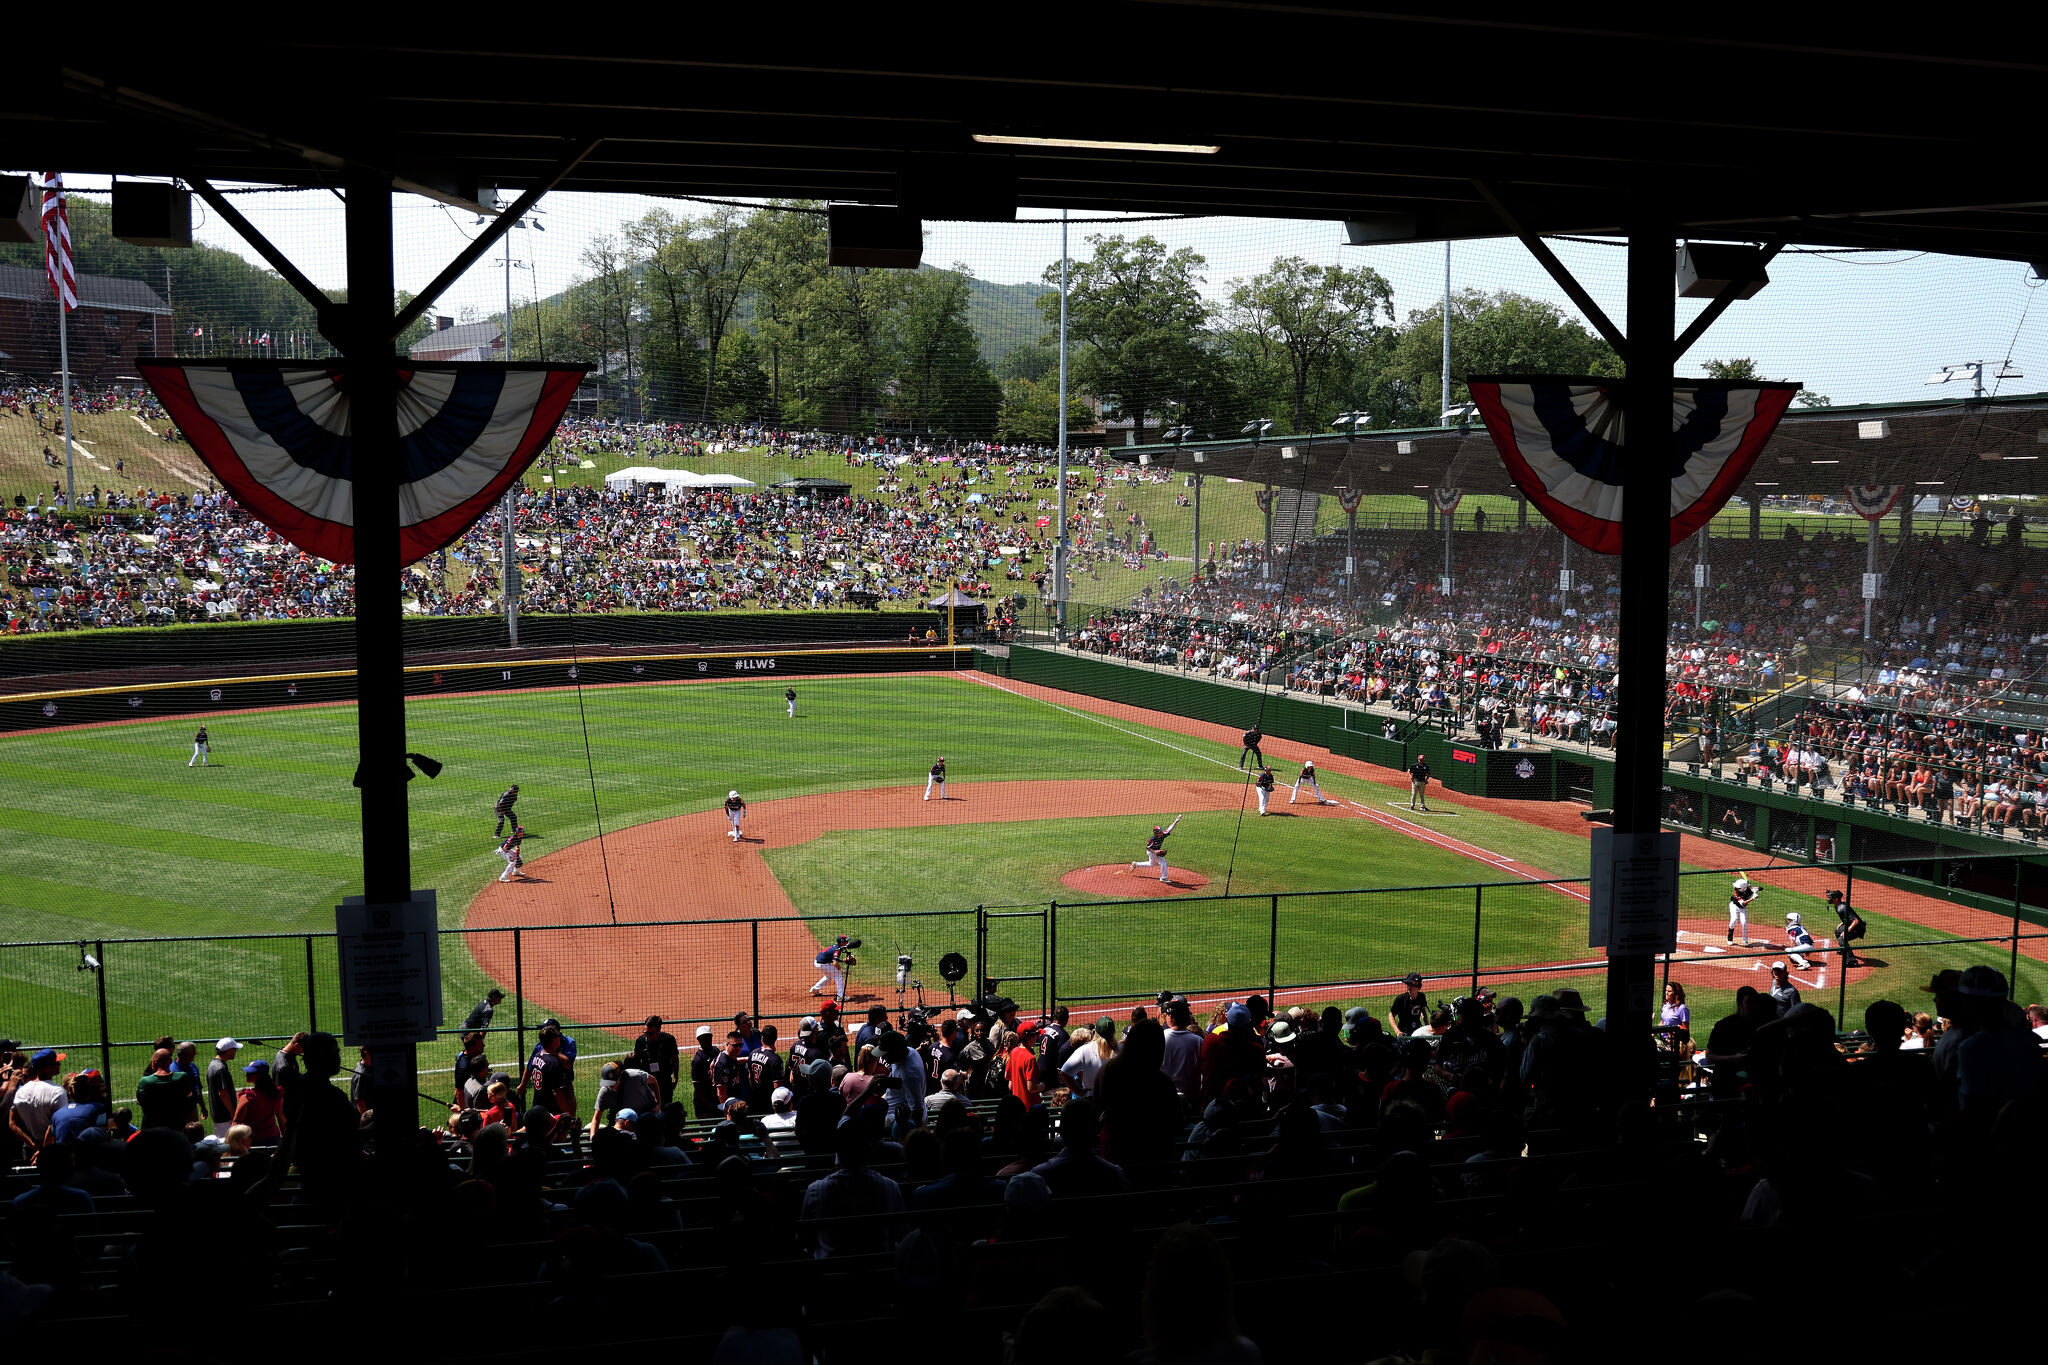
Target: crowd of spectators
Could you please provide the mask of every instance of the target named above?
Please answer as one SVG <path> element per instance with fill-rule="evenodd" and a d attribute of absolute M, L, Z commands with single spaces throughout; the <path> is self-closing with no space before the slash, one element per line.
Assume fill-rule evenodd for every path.
<path fill-rule="evenodd" d="M 7 1113 L 4 1311 L 75 1318 L 158 1303 L 164 1268 L 196 1263 L 253 1299 L 348 1296 L 429 1268 L 443 1288 L 523 1284 L 533 1299 L 528 1345 L 568 1344 L 639 1302 L 664 1272 L 727 1265 L 733 1289 L 780 1267 L 855 1265 L 907 1308 L 971 1257 L 1005 1268 L 975 1299 L 1021 1344 L 1053 1303 L 1112 1337 L 1111 1358 L 1142 1344 L 1155 1360 L 1253 1362 L 1275 1351 L 1298 1314 L 1255 1310 L 1257 1343 L 1213 1305 L 1181 1325 L 1159 1320 L 1162 1272 L 1215 1280 L 1221 1269 L 1156 1259 L 1291 1232 L 1290 1273 L 1370 1286 L 1375 1310 L 1340 1339 L 1341 1359 L 1417 1359 L 1455 1347 L 1470 1321 L 1432 1301 L 1428 1268 L 1457 1261 L 1460 1308 L 1510 1286 L 1542 1348 L 1516 1359 L 1563 1360 L 1597 1337 L 1598 1291 L 1539 1270 L 1556 1216 L 1637 1218 L 1653 1207 L 1700 1240 L 1724 1231 L 1784 1228 L 1801 1239 L 1994 1203 L 2014 1214 L 2037 1211 L 2048 1009 L 2012 1005 L 2002 973 L 1976 965 L 1935 977 L 1926 1011 L 1877 1000 L 1852 1035 L 1795 990 L 1743 989 L 1690 1047 L 1621 1046 L 1568 987 L 1520 1000 L 1480 994 L 1432 1003 L 1416 975 L 1386 1009 L 1277 1007 L 1258 994 L 1201 1010 L 1177 995 L 1078 1025 L 1064 1008 L 1030 1019 L 1008 998 L 986 997 L 941 1019 L 874 1008 L 857 1028 L 828 1003 L 784 1038 L 743 1012 L 685 1045 L 657 1015 L 620 1051 L 593 1057 L 552 1019 L 528 1054 L 500 1064 L 490 998 L 471 1012 L 446 1081 L 446 1121 L 431 1128 L 380 1113 L 369 1051 L 349 1071 L 335 1037 L 303 1032 L 269 1056 L 223 1037 L 202 1067 L 195 1044 L 164 1038 L 131 1092 L 47 1049 L 0 1039 L 0 1108 Z M 731 1328 L 713 1360 L 761 1360 L 870 1357 L 832 1341 L 786 1296 L 737 1295 L 696 1334 Z M 94 1224 L 129 1243 L 110 1275 L 78 1250 L 66 1217 L 128 1215 L 133 1225 Z M 1761 1322 L 1774 1293 L 1729 1263 L 1688 1266 L 1689 1291 L 1750 1294 Z M 1692 1007 L 1671 992 L 1665 1037 L 1692 1032 Z M 1017 1361 L 1107 1358 L 1073 1341 Z M 1148 1271 L 1095 1254 L 1112 1234 Z"/>

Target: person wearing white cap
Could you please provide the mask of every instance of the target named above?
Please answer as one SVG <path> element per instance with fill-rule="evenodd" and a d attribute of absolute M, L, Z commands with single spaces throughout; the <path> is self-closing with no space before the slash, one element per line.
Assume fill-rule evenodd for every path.
<path fill-rule="evenodd" d="M 1815 951 L 1814 939 L 1803 924 L 1800 912 L 1793 911 L 1786 914 L 1786 933 L 1789 941 L 1788 954 L 1793 964 L 1801 970 L 1810 970 L 1811 966 L 1806 954 Z"/>
<path fill-rule="evenodd" d="M 1748 942 L 1748 907 L 1758 894 L 1757 888 L 1745 877 L 1739 877 L 1733 881 L 1728 906 L 1729 914 L 1727 941 L 1732 944 L 1736 941 L 1736 932 L 1739 925 L 1742 935 L 1742 941 L 1746 946 Z"/>
<path fill-rule="evenodd" d="M 733 842 L 739 842 L 742 837 L 742 820 L 746 811 L 746 804 L 737 789 L 729 790 L 728 798 L 724 801 L 723 810 L 730 826 L 730 837 Z"/>
<path fill-rule="evenodd" d="M 228 1128 L 232 1126 L 234 1111 L 239 1097 L 238 1076 L 232 1064 L 241 1045 L 233 1037 L 223 1037 L 216 1043 L 216 1056 L 208 1065 L 205 1077 L 205 1087 L 208 1114 L 216 1136 L 225 1139 Z"/>
<path fill-rule="evenodd" d="M 692 1113 L 697 1118 L 717 1117 L 718 1112 L 715 1081 L 712 1075 L 712 1067 L 718 1055 L 712 1028 L 707 1024 L 701 1024 L 695 1030 L 697 1050 L 691 1057 Z"/>
<path fill-rule="evenodd" d="M 793 1134 L 795 1126 L 794 1104 L 796 1098 L 788 1086 L 776 1086 L 771 1094 L 771 1112 L 761 1119 L 762 1127 L 772 1136 Z"/>

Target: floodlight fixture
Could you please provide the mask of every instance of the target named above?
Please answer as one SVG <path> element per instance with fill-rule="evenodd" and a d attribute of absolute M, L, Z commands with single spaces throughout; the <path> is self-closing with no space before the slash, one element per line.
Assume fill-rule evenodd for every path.
<path fill-rule="evenodd" d="M 1371 415 L 1364 411 L 1348 411 L 1339 414 L 1331 420 L 1332 429 L 1351 428 L 1354 432 L 1371 421 Z"/>
<path fill-rule="evenodd" d="M 1190 155 L 1215 155 L 1222 148 L 1217 144 L 1152 142 L 1135 140 L 1068 138 L 992 133 L 978 133 L 970 135 L 976 143 L 989 145 Z"/>
<path fill-rule="evenodd" d="M 1272 429 L 1275 424 L 1272 419 L 1262 419 L 1256 418 L 1247 422 L 1241 430 L 1241 434 L 1251 438 L 1252 444 L 1257 445 L 1266 433 Z"/>
<path fill-rule="evenodd" d="M 1184 444 L 1185 440 L 1193 436 L 1195 432 L 1192 426 L 1183 424 L 1168 429 L 1161 433 L 1163 439 L 1174 441 L 1178 444 Z"/>
<path fill-rule="evenodd" d="M 1442 421 L 1447 425 L 1455 421 L 1461 423 L 1468 421 L 1476 412 L 1476 404 L 1471 402 L 1461 403 L 1444 408 L 1441 415 Z"/>

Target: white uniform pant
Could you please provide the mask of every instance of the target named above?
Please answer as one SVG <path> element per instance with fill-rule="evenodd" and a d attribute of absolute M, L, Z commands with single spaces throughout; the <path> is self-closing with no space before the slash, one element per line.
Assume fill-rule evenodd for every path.
<path fill-rule="evenodd" d="M 815 993 L 827 985 L 831 985 L 833 996 L 843 997 L 845 993 L 845 977 L 843 969 L 835 962 L 821 965 L 822 974 L 811 990 Z"/>
<path fill-rule="evenodd" d="M 743 817 L 742 813 L 730 812 L 726 815 L 731 828 L 730 835 L 732 841 L 737 842 L 741 840 L 741 824 Z"/>
<path fill-rule="evenodd" d="M 1294 804 L 1304 785 L 1314 794 L 1317 804 L 1323 804 L 1325 799 L 1314 777 L 1302 777 L 1294 785 L 1289 804 Z"/>
<path fill-rule="evenodd" d="M 188 761 L 188 768 L 197 762 L 201 767 L 208 765 L 209 746 L 207 744 L 195 742 L 192 757 Z"/>
<path fill-rule="evenodd" d="M 930 800 L 935 786 L 941 801 L 946 799 L 944 779 L 928 775 L 927 787 L 924 796 L 924 800 Z"/>
<path fill-rule="evenodd" d="M 1746 906 L 1739 906 L 1731 903 L 1729 911 L 1729 921 L 1728 928 L 1731 933 L 1735 932 L 1739 927 L 1743 939 L 1747 941 L 1748 921 Z"/>
<path fill-rule="evenodd" d="M 787 703 L 788 714 L 789 718 L 794 718 L 795 703 L 794 699 L 789 699 Z"/>
<path fill-rule="evenodd" d="M 499 855 L 504 861 L 506 865 L 498 880 L 502 882 L 509 881 L 518 869 L 519 865 L 518 855 L 509 850 L 499 849 Z"/>
<path fill-rule="evenodd" d="M 1258 812 L 1261 816 L 1266 814 L 1270 795 L 1269 790 L 1262 786 L 1255 785 L 1255 790 L 1257 794 Z"/>
<path fill-rule="evenodd" d="M 1167 862 L 1162 852 L 1147 850 L 1146 861 L 1130 863 L 1130 869 L 1135 870 L 1140 870 L 1156 866 L 1159 871 L 1159 881 L 1164 882 L 1169 881 L 1169 870 Z"/>

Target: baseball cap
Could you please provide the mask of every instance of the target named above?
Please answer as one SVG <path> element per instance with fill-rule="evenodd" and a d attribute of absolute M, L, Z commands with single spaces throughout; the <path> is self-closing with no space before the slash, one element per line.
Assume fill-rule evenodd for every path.
<path fill-rule="evenodd" d="M 486 999 L 490 1000 L 494 1002 L 501 1001 L 507 997 L 505 993 L 501 988 L 493 987 L 486 992 Z"/>
<path fill-rule="evenodd" d="M 604 1081 L 614 1081 L 618 1078 L 619 1072 L 618 1063 L 608 1062 L 601 1067 L 600 1074 L 600 1079 Z"/>
<path fill-rule="evenodd" d="M 1420 986 L 1424 984 L 1424 980 L 1421 974 L 1416 972 L 1411 972 L 1403 978 L 1404 985 Z"/>
<path fill-rule="evenodd" d="M 216 1042 L 216 1052 L 220 1053 L 240 1049 L 242 1044 L 232 1037 L 223 1037 Z"/>
<path fill-rule="evenodd" d="M 1111 1016 L 1105 1015 L 1098 1018 L 1095 1024 L 1094 1028 L 1098 1035 L 1108 1034 L 1113 1036 L 1116 1026 L 1116 1022 Z"/>
<path fill-rule="evenodd" d="M 194 1144 L 194 1150 L 196 1154 L 225 1152 L 227 1146 L 221 1137 L 209 1134 Z"/>
<path fill-rule="evenodd" d="M 800 1020 L 799 1031 L 808 1030 L 814 1030 L 818 1027 L 818 1022 L 816 1018 L 812 1016 L 805 1016 Z"/>
<path fill-rule="evenodd" d="M 738 790 L 734 789 L 729 791 L 729 798 L 739 798 Z"/>
<path fill-rule="evenodd" d="M 1355 1006 L 1345 1012 L 1342 1020 L 1346 1026 L 1352 1026 L 1363 1022 L 1371 1017 L 1370 1011 L 1362 1006 Z"/>
<path fill-rule="evenodd" d="M 837 1015 L 840 1011 L 837 1002 L 828 1000 L 824 1005 L 820 1007 L 819 1015 Z"/>
<path fill-rule="evenodd" d="M 696 1038 L 707 1038 L 713 1036 L 713 1031 L 709 1025 L 700 1024 L 695 1031 Z"/>
<path fill-rule="evenodd" d="M 822 1076 L 828 1076 L 832 1068 L 831 1062 L 824 1058 L 816 1058 L 803 1065 L 802 1074 L 806 1079 L 815 1079 Z"/>
<path fill-rule="evenodd" d="M 259 1072 L 269 1072 L 270 1064 L 267 1060 L 259 1058 L 242 1068 L 245 1075 L 253 1075 Z"/>
<path fill-rule="evenodd" d="M 61 1054 L 50 1048 L 43 1048 L 34 1053 L 31 1059 L 32 1063 L 38 1066 L 51 1063 L 61 1063 L 65 1058 L 65 1054 Z"/>
<path fill-rule="evenodd" d="M 639 1118 L 637 1111 L 631 1108 L 623 1108 L 616 1114 L 616 1121 L 623 1122 L 637 1122 Z"/>
<path fill-rule="evenodd" d="M 1788 970 L 1787 962 L 1782 961 L 1775 961 L 1769 964 L 1769 970 L 1775 972 Z"/>
<path fill-rule="evenodd" d="M 786 1105 L 794 1099 L 793 1093 L 787 1086 L 777 1086 L 771 1094 L 771 1104 L 777 1106 Z"/>

